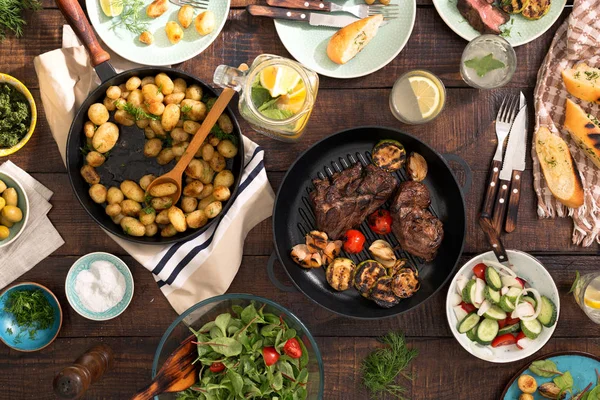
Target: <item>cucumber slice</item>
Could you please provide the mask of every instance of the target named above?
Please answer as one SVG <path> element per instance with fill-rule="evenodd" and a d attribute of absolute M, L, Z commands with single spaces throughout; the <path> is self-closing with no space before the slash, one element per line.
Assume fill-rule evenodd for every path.
<path fill-rule="evenodd" d="M 521 288 L 511 287 L 505 296 L 510 299 L 512 304 L 515 304 L 518 297 L 522 292 L 523 291 Z"/>
<path fill-rule="evenodd" d="M 524 296 L 522 297 L 521 297 L 520 301 L 524 301 L 530 303 L 534 308 L 535 309 L 537 304 L 536 300 L 533 298 L 529 296 Z"/>
<path fill-rule="evenodd" d="M 466 332 L 467 337 L 472 341 L 477 341 L 477 337 L 476 333 L 477 329 L 477 325 L 470 330 Z"/>
<path fill-rule="evenodd" d="M 485 278 L 488 285 L 493 289 L 499 291 L 502 287 L 502 281 L 500 276 L 498 272 L 492 267 L 488 266 L 486 269 L 485 274 Z"/>
<path fill-rule="evenodd" d="M 496 306 L 492 306 L 484 313 L 484 317 L 489 319 L 496 320 L 503 320 L 507 318 L 507 316 L 506 312 L 501 309 L 500 307 Z"/>
<path fill-rule="evenodd" d="M 471 294 L 473 289 L 473 295 L 474 293 L 474 289 L 476 282 L 475 280 L 469 280 L 469 282 L 468 282 L 463 290 L 462 295 L 463 300 L 465 303 L 472 304 L 472 299 Z"/>
<path fill-rule="evenodd" d="M 459 333 L 465 333 L 472 329 L 474 327 L 479 323 L 480 317 L 474 312 L 473 312 L 469 314 L 459 323 L 457 330 L 458 328 Z"/>
<path fill-rule="evenodd" d="M 503 296 L 502 296 L 498 305 L 502 310 L 506 312 L 510 312 L 514 311 L 515 307 L 514 303 L 505 295 Z"/>
<path fill-rule="evenodd" d="M 486 300 L 487 300 L 494 305 L 499 303 L 501 298 L 500 293 L 499 291 L 495 290 L 489 286 L 486 286 L 484 290 L 484 295 Z"/>
<path fill-rule="evenodd" d="M 536 319 L 532 320 L 526 321 L 521 321 L 521 328 L 526 337 L 527 337 L 532 340 L 537 338 L 542 331 L 543 328 L 541 323 Z"/>
<path fill-rule="evenodd" d="M 502 335 L 508 333 L 514 333 L 518 332 L 521 328 L 520 327 L 520 323 L 516 323 L 516 324 L 509 325 L 504 327 L 499 330 L 498 335 Z"/>
<path fill-rule="evenodd" d="M 499 330 L 498 324 L 496 320 L 490 319 L 485 318 L 479 325 L 477 328 L 477 339 L 478 343 L 485 345 L 490 344 L 497 335 Z"/>
<path fill-rule="evenodd" d="M 541 296 L 541 309 L 540 313 L 537 318 L 543 326 L 549 327 L 553 326 L 556 322 L 557 318 L 557 310 L 556 306 L 549 298 L 545 296 Z"/>

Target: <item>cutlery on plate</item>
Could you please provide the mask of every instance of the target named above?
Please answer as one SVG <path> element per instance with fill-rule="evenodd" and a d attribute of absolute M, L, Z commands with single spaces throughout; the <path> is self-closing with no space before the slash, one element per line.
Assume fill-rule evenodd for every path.
<path fill-rule="evenodd" d="M 169 0 L 171 3 L 181 7 L 181 6 L 188 5 L 194 8 L 199 9 L 205 10 L 208 9 L 209 1 L 210 0 Z"/>
<path fill-rule="evenodd" d="M 303 0 L 267 0 L 267 4 L 271 6 L 285 8 L 331 12 L 346 12 L 352 14 L 361 19 L 374 15 L 380 14 L 384 15 L 384 19 L 393 19 L 398 17 L 398 4 L 382 5 L 369 5 L 365 4 L 353 5 L 341 5 L 331 2 L 325 1 Z"/>
<path fill-rule="evenodd" d="M 323 14 L 298 10 L 294 10 L 283 8 L 265 6 L 249 5 L 246 10 L 253 16 L 260 16 L 272 18 L 307 22 L 313 26 L 325 26 L 338 28 L 342 28 L 360 19 L 352 16 L 342 15 L 335 15 Z"/>
<path fill-rule="evenodd" d="M 512 125 L 507 146 L 502 169 L 499 176 L 500 180 L 498 192 L 498 203 L 495 208 L 494 223 L 497 229 L 501 229 L 503 218 L 503 208 L 508 207 L 505 226 L 505 231 L 510 233 L 515 229 L 516 225 L 520 195 L 521 177 L 525 167 L 525 163 L 527 144 L 527 135 L 528 109 L 523 92 L 520 95 L 520 109 Z"/>

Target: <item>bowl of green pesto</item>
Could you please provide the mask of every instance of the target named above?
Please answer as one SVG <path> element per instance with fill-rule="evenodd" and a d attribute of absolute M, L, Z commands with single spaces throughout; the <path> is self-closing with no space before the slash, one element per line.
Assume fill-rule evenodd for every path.
<path fill-rule="evenodd" d="M 0 73 L 0 157 L 6 156 L 14 153 L 23 147 L 28 141 L 32 135 L 35 128 L 37 117 L 37 112 L 35 102 L 30 92 L 22 82 L 15 78 L 9 75 Z"/>

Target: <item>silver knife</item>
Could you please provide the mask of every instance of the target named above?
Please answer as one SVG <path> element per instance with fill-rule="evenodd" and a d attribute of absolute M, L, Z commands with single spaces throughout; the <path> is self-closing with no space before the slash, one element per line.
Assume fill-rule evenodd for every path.
<path fill-rule="evenodd" d="M 508 214 L 506 219 L 505 232 L 511 232 L 515 230 L 521 189 L 522 173 L 525 169 L 525 163 L 527 147 L 528 108 L 526 104 L 524 95 L 520 93 L 520 101 L 524 104 L 519 111 L 511 127 L 503 164 L 500 174 L 500 180 L 498 193 L 493 218 L 494 225 L 497 229 L 501 229 L 504 218 L 504 211 L 508 206 Z"/>
<path fill-rule="evenodd" d="M 297 10 L 266 6 L 248 5 L 247 10 L 252 16 L 261 16 L 279 19 L 308 22 L 311 26 L 324 26 L 337 28 L 341 28 L 359 20 L 358 18 L 346 15 L 333 15 Z"/>

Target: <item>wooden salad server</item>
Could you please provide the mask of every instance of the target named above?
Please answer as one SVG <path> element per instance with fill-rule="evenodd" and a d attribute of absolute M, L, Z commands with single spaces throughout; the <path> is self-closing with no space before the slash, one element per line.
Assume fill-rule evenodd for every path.
<path fill-rule="evenodd" d="M 213 127 L 231 100 L 236 91 L 230 88 L 225 88 L 216 101 L 184 153 L 173 169 L 167 173 L 155 179 L 146 189 L 146 195 L 148 196 L 152 188 L 160 184 L 170 183 L 175 184 L 177 191 L 169 196 L 172 200 L 172 204 L 176 204 L 182 193 L 182 179 L 183 173 L 200 148 Z M 245 72 L 249 67 L 243 63 L 238 69 Z"/>
<path fill-rule="evenodd" d="M 157 395 L 164 393 L 179 392 L 187 389 L 196 383 L 199 379 L 199 372 L 201 363 L 192 363 L 198 358 L 197 346 L 194 342 L 195 336 L 191 335 L 168 357 L 152 382 L 147 386 L 136 393 L 130 400 L 151 400 Z"/>

